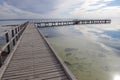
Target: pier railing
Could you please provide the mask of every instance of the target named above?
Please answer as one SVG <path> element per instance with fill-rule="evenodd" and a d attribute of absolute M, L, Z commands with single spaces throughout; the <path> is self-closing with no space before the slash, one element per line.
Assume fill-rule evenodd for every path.
<path fill-rule="evenodd" d="M 62 26 L 73 25 L 80 25 L 85 24 L 83 25 L 88 24 L 110 24 L 111 22 L 111 20 L 109 19 L 103 19 L 89 20 L 76 20 L 78 19 L 74 20 L 62 21 L 44 21 L 34 22 L 39 28 L 52 27 Z"/>
<path fill-rule="evenodd" d="M 21 36 L 26 27 L 27 26 L 28 22 L 25 23 L 20 25 L 20 26 L 16 27 L 15 28 L 11 30 L 11 33 L 7 32 L 4 33 L 4 34 L 1 34 L 5 36 L 5 41 L 6 41 L 5 45 L 1 48 L 1 50 L 0 50 L 0 68 L 4 62 L 4 61 L 9 53 L 11 52 L 14 47 Z M 10 35 L 11 35 L 11 36 Z M 11 38 L 10 38 L 11 37 Z"/>

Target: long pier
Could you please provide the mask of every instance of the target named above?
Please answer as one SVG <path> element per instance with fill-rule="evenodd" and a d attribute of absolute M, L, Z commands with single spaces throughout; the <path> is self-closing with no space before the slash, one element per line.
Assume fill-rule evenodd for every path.
<path fill-rule="evenodd" d="M 9 38 L 9 34 L 7 31 L 5 34 L 6 39 L 6 43 L 3 47 L 0 52 L 0 80 L 76 80 L 76 78 L 74 76 L 66 66 L 64 63 L 52 47 L 47 40 L 40 31 L 39 32 L 37 27 L 43 28 L 48 27 L 50 27 L 71 25 L 88 24 L 107 24 L 111 23 L 111 20 L 74 20 L 70 21 L 52 21 L 46 22 L 48 21 L 40 22 L 27 22 L 17 27 L 14 28 L 16 29 L 11 30 L 11 38 Z M 7 59 L 6 57 L 7 55 Z"/>
<path fill-rule="evenodd" d="M 10 51 L 10 45 L 6 45 L 8 46 L 5 48 L 9 49 L 9 55 L 6 60 L 3 64 L 0 70 L 0 80 L 75 80 L 75 78 L 69 70 L 65 65 L 61 59 L 57 55 L 54 50 L 50 45 L 49 42 L 47 42 L 42 34 L 38 31 L 36 26 L 32 23 L 27 23 L 27 24 L 23 29 L 24 31 L 21 36 L 16 44 L 16 45 L 13 51 Z M 18 37 L 19 34 L 13 38 L 12 42 L 14 42 L 13 44 L 15 44 L 15 42 L 13 40 L 17 37 Z"/>
<path fill-rule="evenodd" d="M 52 27 L 62 26 L 73 25 L 80 25 L 84 24 L 82 25 L 89 24 L 110 24 L 111 22 L 111 20 L 109 19 L 99 19 L 95 20 L 76 20 L 62 21 L 45 21 L 35 22 L 35 23 L 39 28 Z"/>

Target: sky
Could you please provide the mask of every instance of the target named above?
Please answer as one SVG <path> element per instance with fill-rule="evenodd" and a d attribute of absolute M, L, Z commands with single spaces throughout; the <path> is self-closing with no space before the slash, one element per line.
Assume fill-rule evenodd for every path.
<path fill-rule="evenodd" d="M 78 18 L 82 19 L 89 18 L 89 19 L 94 18 L 102 18 L 113 19 L 119 21 L 120 21 L 120 0 L 0 0 L 0 19 L 24 19 L 46 18 Z"/>

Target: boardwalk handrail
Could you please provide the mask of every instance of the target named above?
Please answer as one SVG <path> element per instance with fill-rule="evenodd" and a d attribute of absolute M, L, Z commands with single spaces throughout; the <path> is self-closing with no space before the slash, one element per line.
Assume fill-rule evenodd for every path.
<path fill-rule="evenodd" d="M 26 23 L 22 24 L 14 29 L 11 30 L 11 35 L 12 33 L 11 38 L 10 40 L 9 35 L 9 33 L 7 32 L 4 33 L 5 37 L 6 43 L 1 49 L 0 54 L 0 68 L 2 66 L 4 62 L 3 61 L 2 57 L 5 56 L 7 56 L 12 50 L 16 44 L 18 40 L 21 36 L 26 27 L 26 26 L 28 23 L 29 22 L 24 22 Z M 13 42 L 13 47 L 11 47 L 11 45 Z M 7 51 L 4 50 L 8 49 L 7 50 Z M 3 35 L 3 34 L 2 33 L 2 35 Z"/>

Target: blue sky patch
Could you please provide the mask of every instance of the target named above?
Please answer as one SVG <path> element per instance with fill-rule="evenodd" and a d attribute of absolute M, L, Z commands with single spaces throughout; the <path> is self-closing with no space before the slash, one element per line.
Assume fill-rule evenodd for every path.
<path fill-rule="evenodd" d="M 107 4 L 107 6 L 120 6 L 120 0 L 115 0 Z"/>
<path fill-rule="evenodd" d="M 119 39 L 120 39 L 120 31 L 119 30 L 117 31 L 108 30 L 103 33 L 104 34 L 105 34 L 112 37 L 112 38 Z"/>

